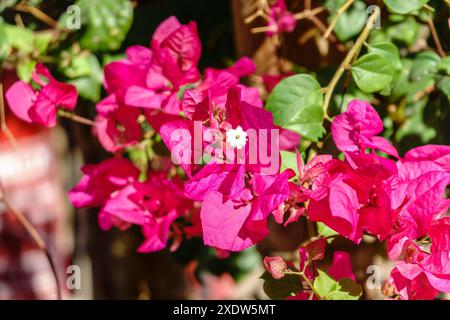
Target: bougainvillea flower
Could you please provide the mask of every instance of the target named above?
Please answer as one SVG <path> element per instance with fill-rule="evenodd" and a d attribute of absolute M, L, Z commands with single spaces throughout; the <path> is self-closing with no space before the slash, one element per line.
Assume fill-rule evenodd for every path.
<path fill-rule="evenodd" d="M 235 251 L 240 251 L 260 241 L 267 236 L 268 232 L 266 219 L 268 215 L 284 201 L 288 198 L 288 180 L 295 174 L 291 171 L 287 170 L 280 175 L 275 177 L 269 176 L 260 176 L 255 174 L 255 178 L 251 182 L 251 189 L 244 189 L 239 198 L 231 199 L 227 198 L 221 193 L 216 191 L 208 193 L 202 204 L 201 215 L 204 244 L 224 250 Z"/>
<path fill-rule="evenodd" d="M 429 252 L 411 240 L 403 241 L 403 248 L 401 254 L 396 257 L 398 260 L 394 269 L 391 274 L 392 281 L 401 297 L 405 299 L 431 299 L 435 297 L 438 291 L 445 292 L 450 292 L 450 242 L 449 238 L 450 232 L 450 217 L 446 217 L 432 221 L 429 230 L 429 234 L 432 244 Z"/>
<path fill-rule="evenodd" d="M 385 139 L 376 135 L 382 132 L 383 126 L 381 119 L 375 109 L 367 102 L 360 100 L 353 100 L 349 102 L 346 112 L 336 116 L 332 123 L 332 133 L 333 139 L 338 149 L 344 152 L 364 151 L 367 147 L 381 151 L 398 158 L 398 154 L 395 148 Z"/>
<path fill-rule="evenodd" d="M 272 276 L 276 279 L 280 279 L 285 276 L 284 272 L 288 269 L 288 265 L 287 264 L 281 257 L 277 256 L 275 257 L 265 257 L 263 261 L 264 268 L 269 272 L 270 272 Z"/>
<path fill-rule="evenodd" d="M 394 220 L 394 216 L 391 206 L 391 190 L 390 185 L 396 176 L 397 170 L 393 161 L 379 156 L 373 153 L 368 154 L 362 153 L 347 153 L 346 161 L 334 160 L 329 160 L 324 163 L 319 161 L 309 169 L 316 184 L 304 192 L 309 196 L 308 216 L 314 221 L 322 222 L 345 237 L 357 243 L 361 240 L 363 232 L 366 231 L 376 236 L 381 240 L 385 239 L 390 233 Z M 305 182 L 307 175 L 301 181 Z"/>
<path fill-rule="evenodd" d="M 31 85 L 23 81 L 17 81 L 6 93 L 6 99 L 11 109 L 17 117 L 27 122 L 40 124 L 49 127 L 55 126 L 57 122 L 57 113 L 59 108 L 67 110 L 73 110 L 77 103 L 78 95 L 75 86 L 57 81 L 50 73 L 48 69 L 39 63 L 32 75 L 32 80 L 41 88 L 35 91 Z"/>
<path fill-rule="evenodd" d="M 227 99 L 227 94 L 229 89 L 238 85 L 240 81 L 240 78 L 250 75 L 256 70 L 256 67 L 252 60 L 246 57 L 242 57 L 233 65 L 226 69 L 219 69 L 209 68 L 205 69 L 203 80 L 196 89 L 198 91 L 209 91 L 211 102 L 221 107 L 225 106 Z M 241 91 L 241 100 L 253 106 L 262 107 L 263 103 L 260 97 L 258 89 L 240 85 Z"/>
<path fill-rule="evenodd" d="M 332 264 L 329 270 L 329 274 L 337 281 L 346 278 L 351 279 L 355 281 L 356 278 L 352 270 L 352 268 L 349 253 L 342 251 L 336 251 L 333 256 Z"/>
<path fill-rule="evenodd" d="M 424 274 L 420 274 L 411 280 L 405 277 L 401 274 L 397 268 L 394 268 L 391 273 L 389 281 L 394 288 L 394 294 L 398 295 L 401 299 L 410 300 L 432 300 L 438 295 L 438 291 L 431 286 L 427 278 Z"/>
<path fill-rule="evenodd" d="M 82 167 L 81 170 L 84 174 L 79 183 L 74 188 L 69 191 L 69 199 L 76 208 L 95 206 L 102 206 L 114 191 L 118 190 L 135 181 L 136 181 L 139 175 L 139 171 L 128 159 L 121 159 L 111 158 L 101 162 L 98 164 L 88 164 Z"/>
<path fill-rule="evenodd" d="M 138 122 L 138 118 L 140 114 L 139 110 L 135 108 L 125 107 L 120 107 L 106 115 L 98 115 L 96 118 L 96 123 L 95 132 L 102 146 L 109 152 L 115 152 L 135 143 L 139 142 L 143 135 L 142 130 Z"/>
<path fill-rule="evenodd" d="M 103 229 L 108 229 L 115 225 L 123 229 L 132 224 L 141 226 L 145 240 L 138 250 L 140 252 L 152 252 L 165 248 L 169 237 L 169 231 L 173 221 L 179 217 L 185 216 L 187 210 L 191 208 L 191 203 L 182 195 L 182 189 L 172 181 L 165 179 L 163 175 L 158 174 L 154 174 L 144 183 L 137 182 L 128 185 L 110 197 L 102 208 L 99 216 L 100 224 Z"/>
<path fill-rule="evenodd" d="M 287 33 L 291 32 L 295 29 L 296 25 L 296 20 L 293 14 L 288 10 L 286 5 L 285 0 L 278 0 L 270 6 L 269 11 L 269 19 L 267 35 L 271 36 L 277 34 L 283 33 Z"/>

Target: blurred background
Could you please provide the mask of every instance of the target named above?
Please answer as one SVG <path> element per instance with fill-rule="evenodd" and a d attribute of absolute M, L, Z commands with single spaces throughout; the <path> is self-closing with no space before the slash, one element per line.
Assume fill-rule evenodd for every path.
<path fill-rule="evenodd" d="M 78 299 L 265 299 L 260 278 L 263 270 L 261 257 L 279 254 L 287 258 L 295 257 L 295 250 L 308 236 L 303 220 L 284 228 L 270 221 L 270 236 L 256 246 L 225 259 L 218 258 L 213 250 L 203 247 L 201 239 L 186 240 L 174 254 L 166 250 L 149 254 L 140 254 L 135 251 L 143 239 L 139 229 L 101 231 L 98 225 L 97 210 L 74 210 L 68 202 L 66 193 L 80 178 L 80 168 L 83 163 L 96 163 L 108 157 L 88 127 L 65 121 L 52 130 L 26 124 L 13 116 L 6 105 L 6 124 L 18 143 L 14 148 L 4 131 L 0 135 L 0 179 L 10 202 L 30 220 L 44 238 L 53 256 L 64 297 Z M 224 68 L 241 56 L 251 56 L 257 64 L 257 74 L 246 81 L 261 88 L 263 96 L 271 89 L 264 87 L 262 75 L 280 75 L 307 70 L 327 82 L 351 45 L 354 34 L 342 32 L 325 40 L 321 37 L 329 15 L 325 12 L 319 14 L 316 21 L 306 19 L 299 21 L 295 31 L 286 35 L 281 44 L 259 33 L 252 33 L 251 29 L 263 25 L 260 19 L 245 24 L 245 18 L 253 14 L 257 0 L 160 0 L 132 1 L 132 16 L 121 16 L 120 6 L 123 0 L 80 0 L 75 2 L 91 13 L 88 18 L 82 17 L 82 28 L 60 36 L 58 26 L 74 1 L 56 0 L 0 0 L 0 75 L 4 93 L 18 79 L 28 79 L 37 61 L 45 63 L 58 78 L 76 84 L 81 97 L 76 112 L 92 120 L 96 104 L 102 96 L 102 65 L 124 56 L 125 47 L 137 44 L 148 46 L 156 26 L 169 16 L 174 15 L 184 24 L 192 20 L 197 22 L 202 45 L 201 69 L 207 67 Z M 56 299 L 56 285 L 46 258 L 15 217 L 0 202 L 0 299 Z M 386 125 L 393 141 L 402 151 L 426 143 L 449 144 L 448 95 L 432 91 L 426 102 L 420 99 L 405 105 L 414 123 L 387 116 Z M 396 21 L 384 17 L 382 29 L 373 36 L 387 36 L 410 54 L 432 45 L 427 25 L 419 19 Z M 356 275 L 361 284 L 368 276 L 367 267 L 375 263 L 387 274 L 392 267 L 385 258 L 383 246 L 369 238 L 359 247 L 344 239 L 334 241 L 333 247 L 350 252 Z M 446 51 L 450 49 L 448 11 L 442 1 L 430 1 L 436 9 L 435 24 Z M 344 101 L 359 94 L 339 87 L 332 107 L 337 113 Z M 291 12 L 301 12 L 308 1 L 287 1 Z M 389 102 L 380 97 L 369 97 L 385 107 L 380 114 L 389 115 Z M 354 15 L 368 16 L 365 8 L 353 8 Z M 112 34 L 108 25 L 101 24 L 109 20 L 119 31 Z M 404 23 L 402 31 L 391 32 L 389 27 Z M 379 298 L 379 292 L 366 290 L 368 298 Z M 313 8 L 322 5 L 324 1 L 312 1 Z M 365 1 L 366 6 L 380 1 Z"/>

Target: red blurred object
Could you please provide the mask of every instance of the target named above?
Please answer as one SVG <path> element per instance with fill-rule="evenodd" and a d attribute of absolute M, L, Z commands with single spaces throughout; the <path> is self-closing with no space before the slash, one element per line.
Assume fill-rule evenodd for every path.
<path fill-rule="evenodd" d="M 0 177 L 9 201 L 20 211 L 27 216 L 46 242 L 52 255 L 60 277 L 60 282 L 64 284 L 63 277 L 67 260 L 67 232 L 63 232 L 67 213 L 63 192 L 57 170 L 55 153 L 51 141 L 50 130 L 40 126 L 29 124 L 15 117 L 6 104 L 6 122 L 9 129 L 17 140 L 18 148 L 14 148 L 6 136 L 0 131 Z M 56 284 L 45 254 L 41 252 L 15 216 L 5 211 L 0 201 L 0 299 L 56 299 Z M 4 70 L 1 74 L 4 95 L 10 86 L 18 79 L 14 70 Z"/>

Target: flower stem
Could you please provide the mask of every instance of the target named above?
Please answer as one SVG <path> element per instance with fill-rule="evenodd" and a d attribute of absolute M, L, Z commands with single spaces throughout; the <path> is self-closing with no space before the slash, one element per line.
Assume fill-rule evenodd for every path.
<path fill-rule="evenodd" d="M 59 111 L 58 109 L 58 115 L 61 117 L 63 117 L 79 123 L 91 126 L 95 126 L 96 124 L 95 122 L 91 120 L 80 116 L 68 111 L 60 109 Z"/>
<path fill-rule="evenodd" d="M 328 117 L 327 111 L 330 103 L 333 92 L 343 74 L 350 63 L 351 63 L 352 59 L 358 55 L 360 51 L 362 46 L 367 39 L 370 33 L 371 28 L 376 20 L 380 16 L 380 11 L 378 7 L 369 18 L 365 27 L 356 41 L 354 45 L 348 53 L 340 65 L 330 82 L 326 88 L 323 107 L 325 117 Z"/>

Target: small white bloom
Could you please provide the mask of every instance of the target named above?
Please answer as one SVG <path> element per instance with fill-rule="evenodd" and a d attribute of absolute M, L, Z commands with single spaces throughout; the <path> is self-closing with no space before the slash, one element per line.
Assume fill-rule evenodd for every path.
<path fill-rule="evenodd" d="M 247 138 L 247 133 L 240 127 L 242 126 L 239 126 L 235 128 L 237 129 L 230 129 L 226 131 L 226 138 L 229 145 L 234 148 L 238 149 L 242 149 L 246 144 Z"/>

